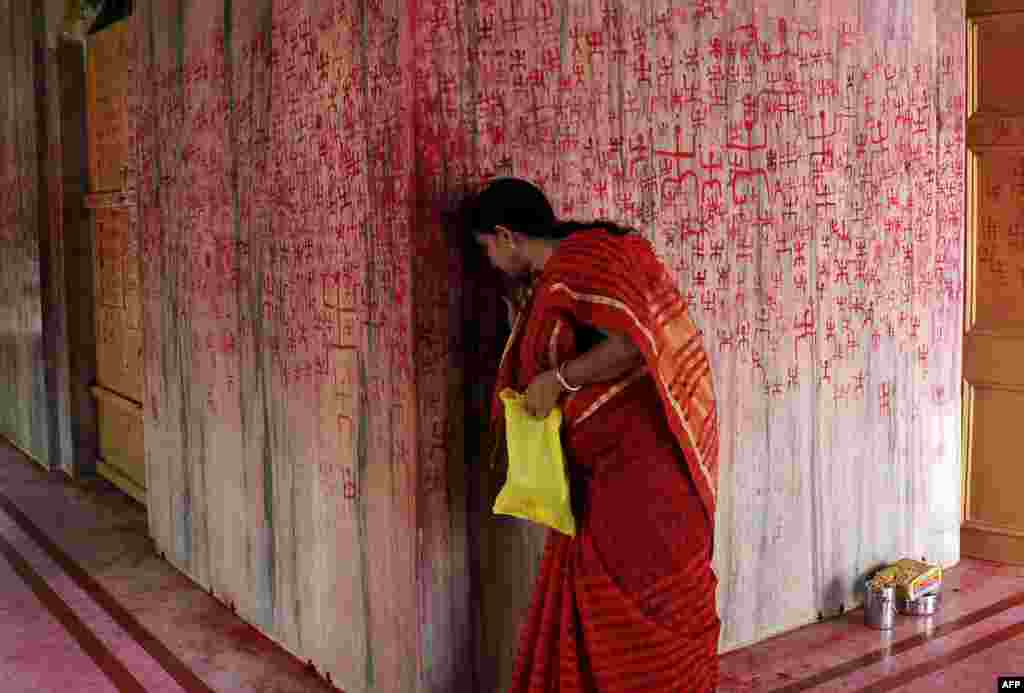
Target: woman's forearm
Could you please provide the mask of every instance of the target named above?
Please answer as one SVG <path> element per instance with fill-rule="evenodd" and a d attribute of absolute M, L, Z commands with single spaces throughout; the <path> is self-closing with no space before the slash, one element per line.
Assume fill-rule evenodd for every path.
<path fill-rule="evenodd" d="M 565 363 L 562 368 L 562 374 L 567 382 L 574 387 L 615 380 L 643 364 L 644 359 L 640 350 L 628 337 L 618 334 L 613 334 L 602 342 L 583 354 Z"/>

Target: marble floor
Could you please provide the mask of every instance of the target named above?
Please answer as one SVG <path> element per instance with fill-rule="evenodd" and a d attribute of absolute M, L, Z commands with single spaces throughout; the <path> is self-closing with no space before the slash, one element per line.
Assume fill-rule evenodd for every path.
<path fill-rule="evenodd" d="M 59 473 L 46 472 L 0 440 L 0 693 L 93 693 L 121 691 L 296 693 L 338 690 L 250 626 L 160 558 L 146 534 L 146 510 L 102 480 L 75 483 Z M 720 693 L 830 691 L 871 692 L 952 691 L 966 693 L 995 691 L 998 675 L 1024 675 L 1024 569 L 966 559 L 946 575 L 943 606 L 935 617 L 901 617 L 893 631 L 882 632 L 864 627 L 862 611 L 800 629 L 723 656 Z"/>

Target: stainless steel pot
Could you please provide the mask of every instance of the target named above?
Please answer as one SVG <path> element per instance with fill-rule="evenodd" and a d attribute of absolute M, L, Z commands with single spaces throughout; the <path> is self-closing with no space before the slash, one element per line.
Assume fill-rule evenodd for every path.
<path fill-rule="evenodd" d="M 931 615 L 936 612 L 941 601 L 941 592 L 923 595 L 913 600 L 896 598 L 896 610 L 902 614 L 918 616 Z"/>
<path fill-rule="evenodd" d="M 895 590 L 892 586 L 873 588 L 868 584 L 865 599 L 865 624 L 871 627 L 882 630 L 893 629 L 896 611 L 895 606 Z"/>

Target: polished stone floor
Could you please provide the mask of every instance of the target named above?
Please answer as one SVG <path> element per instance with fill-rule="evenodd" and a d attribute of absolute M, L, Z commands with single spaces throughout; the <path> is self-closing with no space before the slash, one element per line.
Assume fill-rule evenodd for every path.
<path fill-rule="evenodd" d="M 943 601 L 936 615 L 923 617 L 898 616 L 893 631 L 878 631 L 865 626 L 862 608 L 835 619 L 814 624 L 723 656 L 720 693 L 830 691 L 869 693 L 951 692 L 968 693 L 997 691 L 998 676 L 1018 675 L 1024 677 L 1024 567 L 1007 566 L 966 558 L 944 575 Z"/>
<path fill-rule="evenodd" d="M 120 691 L 299 693 L 337 690 L 158 557 L 146 533 L 146 510 L 102 480 L 78 484 L 57 473 L 48 473 L 0 440 L 0 693 L 92 693 Z M 987 693 L 995 690 L 998 675 L 1024 675 L 1024 569 L 965 559 L 946 575 L 942 608 L 934 617 L 900 617 L 894 630 L 882 632 L 865 627 L 860 609 L 723 656 L 720 693 L 826 691 Z"/>

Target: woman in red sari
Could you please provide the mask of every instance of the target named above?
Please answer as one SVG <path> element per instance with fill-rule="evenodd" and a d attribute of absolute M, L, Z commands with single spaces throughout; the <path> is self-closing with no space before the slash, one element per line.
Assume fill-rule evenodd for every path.
<path fill-rule="evenodd" d="M 717 648 L 720 628 L 715 599 L 717 580 L 712 568 L 718 429 L 709 362 L 679 292 L 648 242 L 639 234 L 608 224 L 558 223 L 544 194 L 524 180 L 504 179 L 493 182 L 469 204 L 465 223 L 493 264 L 523 290 L 509 303 L 513 326 L 498 373 L 495 393 L 507 387 L 526 393 L 527 412 L 543 418 L 557 405 L 563 410 L 562 442 L 568 463 L 577 527 L 575 538 L 551 530 L 529 612 L 523 625 L 511 692 L 702 693 L 714 691 L 718 680 Z M 495 396 L 491 418 L 501 426 L 503 408 Z"/>

